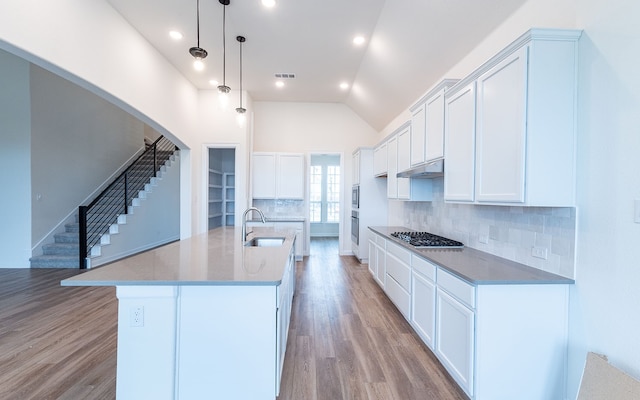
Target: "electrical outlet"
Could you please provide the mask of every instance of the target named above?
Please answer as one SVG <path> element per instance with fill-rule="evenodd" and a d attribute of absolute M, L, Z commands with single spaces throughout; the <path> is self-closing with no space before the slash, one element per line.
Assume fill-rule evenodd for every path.
<path fill-rule="evenodd" d="M 548 255 L 548 249 L 544 247 L 538 247 L 534 246 L 533 248 L 532 246 L 532 256 L 538 258 L 546 260 Z"/>
<path fill-rule="evenodd" d="M 144 307 L 142 306 L 135 306 L 130 308 L 130 326 L 133 327 L 143 327 L 144 325 Z"/>

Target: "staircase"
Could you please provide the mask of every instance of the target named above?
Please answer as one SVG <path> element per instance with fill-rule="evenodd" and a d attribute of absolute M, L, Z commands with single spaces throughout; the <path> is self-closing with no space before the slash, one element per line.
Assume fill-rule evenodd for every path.
<path fill-rule="evenodd" d="M 79 268 L 79 261 L 78 257 L 79 247 L 79 222 L 65 224 L 65 231 L 54 235 L 54 243 L 42 245 L 43 255 L 35 256 L 30 259 L 31 264 L 31 268 Z"/>
<path fill-rule="evenodd" d="M 111 235 L 118 233 L 120 225 L 126 224 L 128 215 L 132 214 L 134 208 L 141 206 L 141 200 L 146 198 L 153 190 L 169 167 L 178 160 L 178 155 L 175 151 L 175 146 L 165 138 L 161 137 L 154 144 L 152 149 L 146 151 L 137 160 L 88 206 L 81 206 L 75 223 L 66 224 L 64 232 L 56 233 L 54 237 L 54 243 L 42 245 L 42 255 L 30 258 L 31 268 L 85 268 L 91 265 L 89 259 L 101 255 L 101 247 L 110 243 Z M 86 257 L 88 265 L 82 261 Z M 155 146 L 160 142 L 163 147 Z M 86 238 L 83 246 L 81 239 Z M 85 252 L 85 256 L 80 256 L 81 252 Z M 83 216 L 85 219 L 84 226 L 82 220 Z M 83 232 L 83 226 L 87 229 Z"/>

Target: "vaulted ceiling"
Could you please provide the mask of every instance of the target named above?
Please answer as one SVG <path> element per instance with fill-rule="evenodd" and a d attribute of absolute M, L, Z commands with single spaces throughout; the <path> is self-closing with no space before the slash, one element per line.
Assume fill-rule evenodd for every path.
<path fill-rule="evenodd" d="M 259 0 L 231 0 L 226 9 L 226 84 L 234 90 L 239 89 L 239 44 L 236 40 L 237 34 L 247 37 L 243 47 L 243 87 L 254 101 L 337 102 L 345 103 L 373 127 L 380 130 L 416 100 L 508 16 L 526 1 L 524 0 L 278 0 L 274 8 L 265 8 Z M 209 52 L 204 70 L 199 72 L 193 68 L 193 59 L 187 50 L 196 45 L 196 0 L 109 0 L 107 1 L 188 79 L 199 89 L 215 89 L 210 80 L 223 81 L 222 34 L 223 5 L 217 0 L 200 0 L 200 46 Z M 277 73 L 294 73 L 295 79 L 285 79 L 285 86 L 279 89 L 275 84 Z M 169 37 L 169 30 L 181 31 L 183 38 L 177 42 Z M 366 39 L 362 46 L 353 45 L 352 38 L 360 34 Z M 347 82 L 350 86 L 345 90 L 339 87 L 340 82 Z"/>

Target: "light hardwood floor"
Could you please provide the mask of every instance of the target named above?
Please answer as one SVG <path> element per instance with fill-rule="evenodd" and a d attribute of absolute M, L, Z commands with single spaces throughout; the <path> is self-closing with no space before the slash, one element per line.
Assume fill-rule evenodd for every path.
<path fill-rule="evenodd" d="M 365 265 L 359 265 L 353 257 L 339 257 L 336 240 L 313 240 L 310 257 L 297 264 L 297 287 L 279 400 L 350 399 L 409 400 L 445 400 L 466 398 L 373 280 Z M 115 399 L 117 304 L 114 287 L 60 287 L 59 281 L 79 272 L 74 270 L 0 269 L 0 399 L 15 400 L 39 399 Z"/>

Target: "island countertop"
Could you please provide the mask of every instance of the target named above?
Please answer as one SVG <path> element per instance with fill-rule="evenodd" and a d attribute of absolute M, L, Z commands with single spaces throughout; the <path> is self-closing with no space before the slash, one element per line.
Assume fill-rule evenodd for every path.
<path fill-rule="evenodd" d="M 413 230 L 404 227 L 396 226 L 384 226 L 380 227 L 368 227 L 372 231 L 381 235 L 392 242 L 408 249 L 415 254 L 441 267 L 473 285 L 530 284 L 573 284 L 574 280 L 499 257 L 482 251 L 467 247 L 460 249 L 428 249 L 416 248 L 403 241 L 391 236 L 392 232 Z"/>
<path fill-rule="evenodd" d="M 295 239 L 295 232 L 288 229 L 276 230 L 272 228 L 252 227 L 253 233 L 248 237 L 281 237 L 285 239 L 282 246 L 270 247 L 245 247 L 241 240 L 241 229 L 232 227 L 220 227 L 192 237 L 167 244 L 88 271 L 62 281 L 62 286 L 100 286 L 149 285 L 280 285 Z"/>

